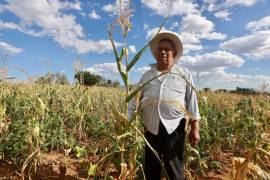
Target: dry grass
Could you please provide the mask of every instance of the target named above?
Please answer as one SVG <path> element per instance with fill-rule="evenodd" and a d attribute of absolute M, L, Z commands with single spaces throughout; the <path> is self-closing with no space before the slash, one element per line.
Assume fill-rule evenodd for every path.
<path fill-rule="evenodd" d="M 2 160 L 11 161 L 24 169 L 23 174 L 28 174 L 28 168 L 32 166 L 34 172 L 35 159 L 41 159 L 36 152 L 44 153 L 57 152 L 64 155 L 66 151 L 69 157 L 81 158 L 94 156 L 103 157 L 112 152 L 119 152 L 120 142 L 125 142 L 123 158 L 127 166 L 120 166 L 120 153 L 113 153 L 100 164 L 97 174 L 103 174 L 105 165 L 114 164 L 120 176 L 122 167 L 122 177 L 127 176 L 127 172 L 131 173 L 136 172 L 137 176 L 141 177 L 141 166 L 143 159 L 143 141 L 130 128 L 123 126 L 122 135 L 116 133 L 115 120 L 111 112 L 112 107 L 119 112 L 125 113 L 125 91 L 117 88 L 56 86 L 23 84 L 16 84 L 0 83 L 0 122 L 1 126 L 0 147 L 0 156 Z M 248 163 L 254 164 L 255 169 L 265 172 L 270 172 L 268 152 L 270 152 L 269 135 L 270 123 L 269 119 L 270 105 L 266 95 L 247 96 L 225 93 L 203 93 L 199 102 L 202 117 L 201 126 L 201 141 L 196 151 L 188 148 L 186 152 L 186 169 L 192 176 L 203 175 L 210 171 L 225 172 L 226 166 L 233 166 L 225 163 L 231 163 L 234 157 L 241 157 L 247 159 L 245 153 L 249 149 L 254 153 L 253 157 L 248 159 Z M 230 154 L 231 161 L 223 161 L 222 154 Z M 128 163 L 128 159 L 134 156 L 134 151 L 138 160 L 133 163 Z M 134 124 L 138 129 L 143 130 L 138 118 Z M 251 170 L 246 175 L 251 176 L 255 172 Z M 136 137 L 136 141 L 134 145 L 134 137 Z M 18 173 L 23 172 L 18 169 Z"/>

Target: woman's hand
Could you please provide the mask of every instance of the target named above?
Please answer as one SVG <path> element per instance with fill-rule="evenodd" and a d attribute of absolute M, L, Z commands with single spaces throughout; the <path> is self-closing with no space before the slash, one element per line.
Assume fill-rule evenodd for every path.
<path fill-rule="evenodd" d="M 191 119 L 191 123 L 190 121 L 191 126 L 191 130 L 189 134 L 189 140 L 192 147 L 194 147 L 198 144 L 200 140 L 199 127 L 199 121 L 197 120 Z"/>

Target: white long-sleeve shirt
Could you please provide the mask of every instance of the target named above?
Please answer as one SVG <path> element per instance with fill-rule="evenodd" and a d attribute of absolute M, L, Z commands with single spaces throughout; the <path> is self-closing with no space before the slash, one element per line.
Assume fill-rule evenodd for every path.
<path fill-rule="evenodd" d="M 161 121 L 164 125 L 168 133 L 171 134 L 178 126 L 180 122 L 185 116 L 185 115 L 181 107 L 185 108 L 197 121 L 200 117 L 196 93 L 192 87 L 193 86 L 193 82 L 191 74 L 188 70 L 181 65 L 177 64 L 174 64 L 169 72 L 157 78 L 144 86 L 143 91 L 140 108 L 142 109 L 143 113 L 144 124 L 145 128 L 153 134 L 158 135 L 159 125 Z M 152 65 L 150 70 L 144 73 L 141 79 L 140 78 L 140 83 L 146 82 L 152 78 L 157 76 L 161 73 L 157 70 L 156 65 Z M 134 97 L 130 102 L 128 108 L 128 112 L 129 118 L 130 120 L 136 107 Z"/>

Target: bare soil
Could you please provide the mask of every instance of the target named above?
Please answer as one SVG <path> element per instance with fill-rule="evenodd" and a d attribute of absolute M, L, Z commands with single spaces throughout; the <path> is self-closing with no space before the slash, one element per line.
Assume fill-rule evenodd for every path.
<path fill-rule="evenodd" d="M 37 166 L 36 172 L 32 172 L 30 175 L 33 180 L 66 180 L 75 180 L 79 179 L 83 180 L 88 178 L 88 171 L 90 163 L 96 163 L 100 160 L 101 156 L 91 156 L 79 159 L 75 157 L 67 157 L 60 153 L 53 152 L 51 153 L 41 154 L 39 162 Z M 213 170 L 208 172 L 203 176 L 198 177 L 195 179 L 219 180 L 228 179 L 231 168 L 231 158 L 230 154 L 221 154 L 219 161 L 222 165 L 222 170 L 216 171 Z M 0 180 L 13 180 L 22 179 L 21 175 L 21 169 L 15 166 L 14 163 L 6 161 L 0 161 Z M 104 176 L 105 174 L 109 174 L 116 178 L 119 173 L 116 168 L 112 165 L 109 165 L 100 172 L 100 176 Z M 25 179 L 29 179 L 28 171 L 26 170 L 24 174 Z M 94 179 L 90 177 L 89 179 Z"/>

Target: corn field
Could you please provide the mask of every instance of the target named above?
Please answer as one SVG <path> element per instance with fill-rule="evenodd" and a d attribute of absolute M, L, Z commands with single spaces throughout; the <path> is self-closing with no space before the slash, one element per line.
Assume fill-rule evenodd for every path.
<path fill-rule="evenodd" d="M 43 178 L 48 179 L 57 179 L 67 177 L 74 179 L 143 179 L 144 140 L 140 133 L 144 131 L 140 116 L 132 123 L 132 127 L 124 122 L 115 121 L 116 116 L 125 112 L 125 90 L 117 88 L 49 85 L 17 84 L 12 84 L 1 82 L 0 89 L 0 179 L 16 179 L 20 178 L 33 179 Z M 186 179 L 213 177 L 221 179 L 270 179 L 270 96 L 266 94 L 261 94 L 250 96 L 228 93 L 200 92 L 199 101 L 201 117 L 201 141 L 195 150 L 186 141 L 185 168 Z"/>

